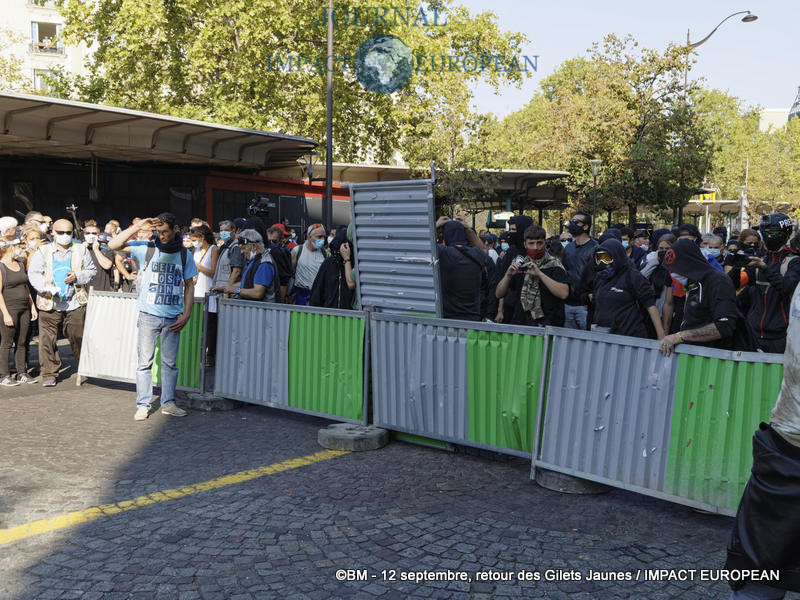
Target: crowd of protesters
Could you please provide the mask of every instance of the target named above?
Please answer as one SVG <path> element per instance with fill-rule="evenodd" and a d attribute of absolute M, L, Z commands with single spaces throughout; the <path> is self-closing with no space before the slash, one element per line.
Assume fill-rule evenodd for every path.
<path fill-rule="evenodd" d="M 202 299 L 208 294 L 247 300 L 350 309 L 355 307 L 355 275 L 347 228 L 333 229 L 328 236 L 322 224 L 311 224 L 301 241 L 286 219 L 268 227 L 259 216 L 222 221 L 214 228 L 198 217 L 182 227 L 169 212 L 154 218 L 133 218 L 130 228 L 123 230 L 116 219 L 101 225 L 93 220 L 54 220 L 38 211 L 30 211 L 21 223 L 14 217 L 0 217 L 0 335 L 0 385 L 13 386 L 40 381 L 46 387 L 55 386 L 62 366 L 57 344 L 60 331 L 68 340 L 74 357 L 80 357 L 86 306 L 92 291 L 134 293 L 139 295 L 139 331 L 151 331 L 146 340 L 139 339 L 140 372 L 136 380 L 149 378 L 156 339 L 177 350 L 177 336 L 171 339 L 163 320 L 179 320 L 192 310 L 183 298 Z M 38 325 L 39 378 L 34 376 L 28 353 Z M 149 391 L 143 383 L 138 406 L 149 406 Z M 192 289 L 182 287 L 188 273 Z M 168 388 L 165 403 L 169 409 L 171 395 Z M 173 405 L 171 414 L 182 412 Z M 185 323 L 171 331 L 177 334 Z"/>
<path fill-rule="evenodd" d="M 673 229 L 633 230 L 619 223 L 594 239 L 590 214 L 575 212 L 566 224 L 566 230 L 550 236 L 528 216 L 515 215 L 499 237 L 487 231 L 475 232 L 464 220 L 441 217 L 436 224 L 441 233 L 438 256 L 444 318 L 533 326 L 551 325 L 660 340 L 662 352 L 668 354 L 682 342 L 735 350 L 785 351 L 789 301 L 800 278 L 800 263 L 793 221 L 780 212 L 763 216 L 758 225 L 728 239 L 724 227 L 703 235 L 690 223 Z M 183 316 L 183 284 L 175 276 L 145 277 L 153 252 L 171 254 L 182 275 L 191 273 L 190 297 L 200 299 L 209 294 L 246 300 L 346 309 L 356 308 L 356 275 L 350 228 L 343 227 L 327 232 L 322 224 L 311 224 L 299 238 L 286 220 L 268 226 L 259 216 L 221 221 L 213 227 L 198 217 L 183 227 L 168 212 L 158 218 L 136 218 L 124 232 L 116 219 L 102 225 L 87 219 L 76 233 L 78 222 L 52 218 L 32 210 L 21 223 L 11 217 L 0 218 L 0 334 L 0 385 L 11 386 L 36 382 L 27 363 L 31 338 L 37 322 L 41 384 L 54 386 L 62 366 L 56 343 L 61 330 L 77 358 L 80 352 L 87 299 L 92 290 L 138 293 L 141 303 L 163 307 L 146 314 L 162 319 Z M 172 253 L 162 250 L 164 218 L 170 233 Z"/>
<path fill-rule="evenodd" d="M 746 229 L 728 239 L 725 227 L 703 236 L 693 224 L 683 224 L 674 229 L 634 230 L 622 224 L 613 225 L 595 239 L 591 235 L 591 215 L 577 211 L 566 224 L 566 231 L 550 236 L 528 216 L 518 215 L 509 219 L 508 230 L 497 236 L 485 230 L 475 233 L 463 219 L 440 218 L 436 223 L 441 232 L 439 258 L 444 318 L 534 326 L 557 326 L 660 340 L 661 351 L 668 356 L 681 342 L 737 351 L 785 352 L 790 303 L 799 279 L 798 240 L 792 218 L 780 212 L 762 216 L 757 227 Z"/>

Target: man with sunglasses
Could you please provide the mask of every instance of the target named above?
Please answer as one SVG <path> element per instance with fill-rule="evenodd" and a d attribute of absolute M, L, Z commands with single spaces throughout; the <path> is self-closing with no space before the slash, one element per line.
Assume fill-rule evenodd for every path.
<path fill-rule="evenodd" d="M 568 283 L 572 292 L 565 303 L 565 327 L 577 329 L 587 329 L 587 322 L 588 308 L 577 294 L 581 287 L 582 276 L 586 267 L 593 268 L 593 254 L 599 243 L 590 237 L 591 221 L 591 216 L 582 212 L 576 212 L 567 223 L 568 231 L 572 238 L 572 242 L 566 245 L 561 261 L 569 277 Z"/>
<path fill-rule="evenodd" d="M 162 379 L 160 404 L 162 414 L 179 417 L 186 416 L 187 412 L 175 405 L 174 397 L 178 374 L 176 362 L 181 330 L 189 321 L 194 301 L 194 277 L 199 273 L 192 257 L 183 245 L 174 214 L 163 213 L 155 218 L 144 219 L 118 234 L 109 243 L 109 249 L 129 252 L 141 266 L 141 283 L 137 305 L 139 311 L 137 348 L 138 354 L 138 364 L 136 376 L 137 409 L 133 419 L 140 421 L 147 419 L 150 414 L 153 388 L 151 371 L 156 345 L 159 339 L 161 343 Z M 142 229 L 149 226 L 155 230 L 153 241 L 127 241 Z"/>
<path fill-rule="evenodd" d="M 73 241 L 73 224 L 64 218 L 54 222 L 54 241 L 39 247 L 32 257 L 28 273 L 30 282 L 37 292 L 36 303 L 39 313 L 39 353 L 43 386 L 51 387 L 56 385 L 56 380 L 61 368 L 61 359 L 57 348 L 58 330 L 62 327 L 76 359 L 80 357 L 87 298 L 86 286 L 96 274 L 96 268 L 88 248 Z"/>
<path fill-rule="evenodd" d="M 788 215 L 781 213 L 774 213 L 760 217 L 759 230 L 767 251 L 763 258 L 754 255 L 745 267 L 754 271 L 755 275 L 754 280 L 739 293 L 737 299 L 740 310 L 746 315 L 747 324 L 753 335 L 754 342 L 763 352 L 783 353 L 786 345 L 786 335 L 789 319 L 789 303 L 800 279 L 800 260 L 796 251 L 787 245 L 793 229 L 793 222 Z"/>

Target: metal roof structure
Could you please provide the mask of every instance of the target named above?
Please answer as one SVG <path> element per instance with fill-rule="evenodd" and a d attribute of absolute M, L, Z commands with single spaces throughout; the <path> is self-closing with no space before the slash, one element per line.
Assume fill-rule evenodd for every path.
<path fill-rule="evenodd" d="M 159 163 L 258 170 L 296 164 L 297 160 L 317 146 L 317 142 L 308 138 L 273 133 L 94 104 L 0 91 L 0 156 L 29 157 L 48 157 L 57 159 L 82 160 L 96 159 L 122 162 Z"/>

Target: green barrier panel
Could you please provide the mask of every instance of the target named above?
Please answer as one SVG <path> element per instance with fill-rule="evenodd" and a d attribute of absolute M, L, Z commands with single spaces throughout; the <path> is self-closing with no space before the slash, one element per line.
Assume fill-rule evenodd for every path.
<path fill-rule="evenodd" d="M 467 372 L 469 427 L 470 440 L 474 442 L 528 453 L 532 450 L 537 411 L 543 348 L 543 337 L 538 336 L 491 332 L 478 330 L 467 330 Z"/>
<path fill-rule="evenodd" d="M 412 434 L 410 434 L 399 432 L 392 432 L 393 437 L 397 440 L 419 445 L 445 450 L 448 449 L 448 443 L 443 441 Z"/>
<path fill-rule="evenodd" d="M 742 362 L 680 354 L 675 392 L 665 492 L 680 497 L 735 511 L 752 467 L 752 436 L 761 421 L 768 421 L 781 385 L 783 368 L 782 364 Z"/>
<path fill-rule="evenodd" d="M 179 348 L 176 363 L 178 370 L 178 376 L 177 387 L 199 390 L 201 386 L 202 370 L 202 355 L 204 308 L 203 302 L 195 302 L 189 322 L 181 331 Z M 154 383 L 160 383 L 161 376 L 160 339 L 157 344 L 152 370 L 152 378 Z"/>
<path fill-rule="evenodd" d="M 318 413 L 336 416 L 348 419 L 361 420 L 363 416 L 363 364 L 365 319 L 292 311 L 289 332 L 289 406 Z"/>

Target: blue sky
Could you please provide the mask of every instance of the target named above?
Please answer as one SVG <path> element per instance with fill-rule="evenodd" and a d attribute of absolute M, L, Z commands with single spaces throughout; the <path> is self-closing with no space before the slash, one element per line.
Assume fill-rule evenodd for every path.
<path fill-rule="evenodd" d="M 500 29 L 519 31 L 529 38 L 523 54 L 538 55 L 538 72 L 519 89 L 509 86 L 496 96 L 489 85 L 478 85 L 475 90 L 475 105 L 482 112 L 491 112 L 504 116 L 524 106 L 536 90 L 541 79 L 554 71 L 563 60 L 584 54 L 594 41 L 599 41 L 606 33 L 632 34 L 642 46 L 663 49 L 670 42 L 685 43 L 688 27 L 692 43 L 702 39 L 728 14 L 748 9 L 759 17 L 757 21 L 743 24 L 736 16 L 725 22 L 710 39 L 698 48 L 698 60 L 691 75 L 705 77 L 704 85 L 724 90 L 741 98 L 748 104 L 765 108 L 790 108 L 800 85 L 800 38 L 797 33 L 800 14 L 800 0 L 770 0 L 745 3 L 704 0 L 663 2 L 623 0 L 592 2 L 581 0 L 542 1 L 482 0 L 454 0 L 474 13 L 489 9 L 495 13 Z"/>

